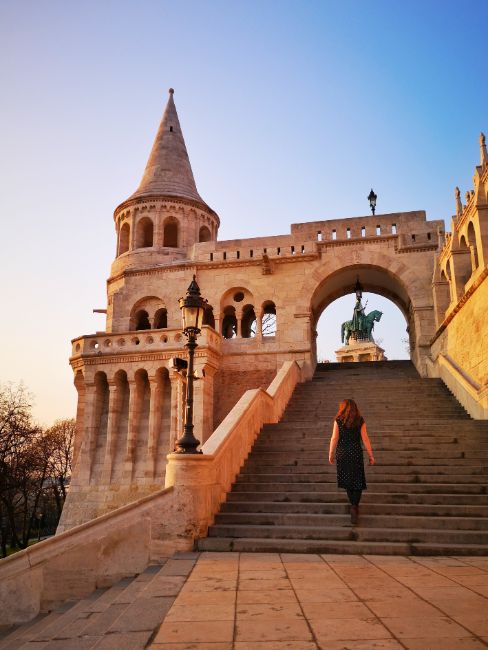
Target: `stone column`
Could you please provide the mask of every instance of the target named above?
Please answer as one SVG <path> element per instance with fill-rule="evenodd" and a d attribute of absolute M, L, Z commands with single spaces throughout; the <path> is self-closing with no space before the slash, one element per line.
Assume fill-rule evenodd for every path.
<path fill-rule="evenodd" d="M 120 387 L 114 381 L 109 381 L 109 409 L 107 427 L 107 438 L 105 455 L 102 473 L 102 484 L 109 484 L 111 480 L 113 462 L 114 458 L 115 446 L 119 430 L 121 409 L 123 400 L 123 392 Z"/>
<path fill-rule="evenodd" d="M 184 384 L 182 378 L 178 372 L 170 371 L 171 399 L 170 432 L 170 443 L 169 447 L 171 451 L 174 449 L 176 440 L 180 438 L 183 433 L 183 423 L 182 418 L 184 389 Z"/>
<path fill-rule="evenodd" d="M 256 316 L 256 340 L 260 342 L 262 342 L 263 337 L 262 332 L 262 320 L 264 315 L 264 311 L 260 311 Z"/>
<path fill-rule="evenodd" d="M 126 453 L 124 463 L 123 482 L 129 485 L 132 481 L 134 465 L 136 444 L 138 435 L 142 400 L 141 393 L 135 380 L 128 380 L 130 390 L 128 423 L 127 444 Z"/>
<path fill-rule="evenodd" d="M 135 249 L 135 240 L 136 226 L 135 228 L 136 223 L 136 219 L 138 211 L 137 209 L 134 209 L 131 214 L 130 229 L 130 235 L 129 250 L 131 251 Z"/>
<path fill-rule="evenodd" d="M 214 383 L 214 376 L 217 370 L 205 362 L 205 359 L 201 359 L 195 358 L 195 369 L 198 373 L 199 378 L 194 384 L 194 432 L 195 436 L 202 444 L 209 438 L 213 431 L 213 415 Z M 201 376 L 205 373 L 204 377 Z"/>
<path fill-rule="evenodd" d="M 148 443 L 146 459 L 146 463 L 145 478 L 150 482 L 154 479 L 157 459 L 157 453 L 159 438 L 161 434 L 160 427 L 161 429 L 162 395 L 162 387 L 157 377 L 149 377 L 150 387 L 150 403 L 149 422 Z"/>
<path fill-rule="evenodd" d="M 96 439 L 97 419 L 97 389 L 95 383 L 85 383 L 85 400 L 84 413 L 83 438 L 79 455 L 79 460 L 76 467 L 77 471 L 72 480 L 72 485 L 88 485 L 90 480 L 91 470 Z"/>
<path fill-rule="evenodd" d="M 236 334 L 237 338 L 241 338 L 242 336 L 242 316 L 243 314 L 241 309 L 238 313 L 236 310 L 236 322 L 237 320 Z"/>

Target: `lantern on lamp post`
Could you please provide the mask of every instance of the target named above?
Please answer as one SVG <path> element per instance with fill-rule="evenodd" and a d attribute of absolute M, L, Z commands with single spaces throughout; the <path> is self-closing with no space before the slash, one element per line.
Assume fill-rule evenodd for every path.
<path fill-rule="evenodd" d="M 374 192 L 372 188 L 371 190 L 367 198 L 368 198 L 373 216 L 375 215 L 376 204 L 377 196 Z"/>
<path fill-rule="evenodd" d="M 201 331 L 207 301 L 201 297 L 200 290 L 196 280 L 196 276 L 193 274 L 193 279 L 189 286 L 185 297 L 179 299 L 179 306 L 181 311 L 183 331 L 188 340 L 185 346 L 188 351 L 188 359 L 184 431 L 183 435 L 177 442 L 176 453 L 194 454 L 202 452 L 197 451 L 200 441 L 196 439 L 193 433 L 193 393 L 194 371 L 194 353 L 197 346 L 197 338 Z"/>

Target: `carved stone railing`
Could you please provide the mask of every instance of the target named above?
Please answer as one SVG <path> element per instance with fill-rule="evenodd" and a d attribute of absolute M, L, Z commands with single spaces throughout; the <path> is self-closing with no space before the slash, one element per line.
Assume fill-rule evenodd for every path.
<path fill-rule="evenodd" d="M 427 370 L 429 376 L 441 378 L 448 388 L 463 406 L 470 415 L 475 419 L 488 419 L 488 384 L 481 385 L 460 368 L 447 354 L 439 353 L 435 359 L 427 358 Z"/>
<path fill-rule="evenodd" d="M 143 330 L 114 333 L 101 332 L 97 334 L 78 337 L 72 341 L 72 359 L 81 356 L 93 356 L 110 355 L 123 353 L 162 352 L 173 350 L 182 351 L 187 340 L 180 329 Z M 201 334 L 198 339 L 199 347 L 211 347 L 218 351 L 220 350 L 221 337 L 210 326 L 203 326 Z"/>

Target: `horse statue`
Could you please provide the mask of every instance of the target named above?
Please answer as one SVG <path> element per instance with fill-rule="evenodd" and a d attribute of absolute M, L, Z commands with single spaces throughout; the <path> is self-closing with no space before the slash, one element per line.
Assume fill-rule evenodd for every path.
<path fill-rule="evenodd" d="M 373 341 L 372 332 L 374 328 L 374 322 L 379 322 L 383 312 L 375 310 L 364 316 L 362 320 L 362 327 L 361 331 L 365 340 Z M 352 321 L 345 321 L 341 327 L 341 339 L 343 344 L 348 345 L 350 336 L 354 332 Z"/>

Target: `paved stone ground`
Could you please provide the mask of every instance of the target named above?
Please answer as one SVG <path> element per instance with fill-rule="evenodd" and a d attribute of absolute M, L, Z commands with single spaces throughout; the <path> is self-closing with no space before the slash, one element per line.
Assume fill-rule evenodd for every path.
<path fill-rule="evenodd" d="M 488 647 L 488 557 L 412 557 L 357 555 L 330 555 L 219 553 L 201 553 L 150 645 L 152 649 L 169 650 L 390 650 L 404 648 L 411 650 L 471 650 Z M 188 554 L 188 561 L 195 558 Z"/>

